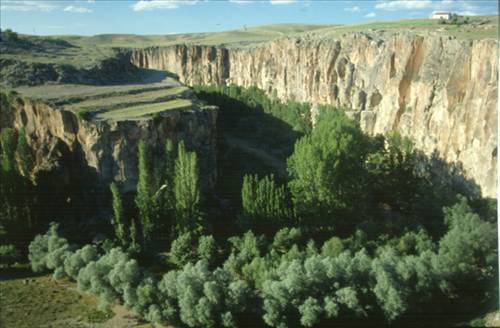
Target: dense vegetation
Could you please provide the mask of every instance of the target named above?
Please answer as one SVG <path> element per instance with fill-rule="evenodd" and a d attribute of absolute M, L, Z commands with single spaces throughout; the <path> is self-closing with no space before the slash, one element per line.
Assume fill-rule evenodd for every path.
<path fill-rule="evenodd" d="M 182 144 L 166 139 L 161 161 L 154 161 L 147 143 L 141 143 L 138 150 L 139 176 L 136 194 L 131 198 L 120 194 L 119 186 L 111 185 L 114 237 L 102 244 L 79 247 L 70 242 L 71 234 L 63 238 L 58 225 L 52 225 L 47 233 L 37 236 L 29 247 L 29 258 L 34 271 L 54 270 L 54 278 L 68 277 L 77 282 L 79 289 L 99 295 L 102 309 L 106 309 L 118 299 L 136 315 L 152 322 L 169 323 L 192 327 L 229 327 L 265 324 L 273 327 L 310 326 L 331 326 L 367 318 L 400 325 L 416 315 L 443 315 L 453 319 L 453 315 L 476 314 L 493 304 L 497 291 L 496 207 L 494 202 L 463 194 L 444 177 L 438 180 L 429 171 L 420 170 L 421 160 L 409 140 L 396 133 L 374 137 L 366 136 L 356 123 L 334 108 L 321 106 L 315 127 L 311 130 L 307 104 L 284 103 L 274 98 L 269 99 L 256 88 L 229 87 L 198 87 L 197 92 L 208 101 L 220 105 L 225 134 L 242 137 L 251 130 L 250 142 L 257 142 L 265 152 L 280 147 L 278 140 L 291 148 L 287 156 L 285 177 L 272 167 L 267 174 L 247 174 L 241 177 L 240 203 L 231 221 L 223 221 L 232 237 L 228 238 L 218 233 L 219 213 L 199 186 L 197 155 Z M 7 168 L 17 148 L 8 145 L 12 137 L 6 135 L 2 140 L 3 159 Z M 222 169 L 218 172 L 221 180 L 227 172 Z M 264 118 L 270 126 L 258 126 Z M 168 254 L 161 253 L 162 246 L 169 248 Z"/>
<path fill-rule="evenodd" d="M 40 224 L 34 209 L 36 200 L 35 193 L 35 187 L 32 183 L 29 178 L 34 166 L 34 159 L 32 151 L 27 143 L 24 129 L 16 130 L 9 128 L 5 128 L 0 131 L 1 160 L 0 175 L 0 253 L 1 262 L 8 265 L 20 260 L 21 256 L 20 249 L 26 248 L 27 244 L 39 230 Z M 4 107 L 15 99 L 15 94 L 2 94 L 0 96 L 0 107 Z"/>

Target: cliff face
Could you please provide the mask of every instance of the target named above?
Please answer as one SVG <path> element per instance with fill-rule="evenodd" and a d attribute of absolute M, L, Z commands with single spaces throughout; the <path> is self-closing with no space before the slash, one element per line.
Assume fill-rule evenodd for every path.
<path fill-rule="evenodd" d="M 232 83 L 243 86 L 256 86 L 271 93 L 275 91 L 281 99 L 294 99 L 319 104 L 331 104 L 348 109 L 351 115 L 359 120 L 363 130 L 371 134 L 384 133 L 395 128 L 413 140 L 416 146 L 427 154 L 433 154 L 446 161 L 462 167 L 467 177 L 472 179 L 481 187 L 483 196 L 496 197 L 497 121 L 498 54 L 496 40 L 458 40 L 433 34 L 419 35 L 415 33 L 406 32 L 397 34 L 371 33 L 352 33 L 335 39 L 303 38 L 286 38 L 251 48 L 226 49 L 204 46 L 178 46 L 137 50 L 131 54 L 131 62 L 140 67 L 168 70 L 178 75 L 181 81 L 187 84 L 217 84 Z"/>
<path fill-rule="evenodd" d="M 95 178 L 98 185 L 107 189 L 109 184 L 114 181 L 118 182 L 124 192 L 134 190 L 137 182 L 137 144 L 142 139 L 151 146 L 152 151 L 161 154 L 167 137 L 175 141 L 184 140 L 188 149 L 195 150 L 200 158 L 200 179 L 204 187 L 212 187 L 216 177 L 216 108 L 209 106 L 202 108 L 195 105 L 191 110 L 173 110 L 164 113 L 160 119 L 152 119 L 117 121 L 87 121 L 80 119 L 72 112 L 53 108 L 45 104 L 28 100 L 17 100 L 8 113 L 2 111 L 1 125 L 18 129 L 25 127 L 28 143 L 35 152 L 36 163 L 35 176 L 58 169 L 62 171 L 63 183 L 69 184 L 73 178 L 82 179 L 81 175 L 88 175 L 87 179 Z M 161 160 L 160 154 L 155 159 Z"/>

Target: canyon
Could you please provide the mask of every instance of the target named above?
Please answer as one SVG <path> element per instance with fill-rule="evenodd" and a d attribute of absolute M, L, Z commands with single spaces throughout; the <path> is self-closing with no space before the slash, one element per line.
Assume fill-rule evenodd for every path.
<path fill-rule="evenodd" d="M 233 84 L 246 87 L 256 86 L 283 100 L 292 99 L 311 103 L 312 115 L 318 104 L 330 104 L 346 110 L 349 115 L 358 120 L 363 130 L 371 135 L 382 134 L 397 129 L 402 135 L 410 137 L 416 147 L 428 155 L 451 164 L 454 170 L 462 172 L 479 186 L 483 196 L 496 197 L 498 57 L 497 41 L 493 39 L 466 40 L 431 32 L 418 33 L 410 31 L 398 32 L 368 31 L 344 34 L 334 37 L 311 36 L 287 37 L 256 45 L 241 47 L 231 47 L 192 45 L 180 45 L 139 49 L 130 52 L 130 60 L 137 67 L 170 71 L 187 85 L 210 84 L 218 85 Z"/>
<path fill-rule="evenodd" d="M 195 150 L 200 160 L 200 174 L 203 187 L 210 188 L 216 183 L 216 129 L 217 107 L 194 104 L 190 108 L 174 109 L 162 113 L 159 118 L 151 119 L 105 120 L 86 120 L 79 117 L 73 112 L 52 106 L 46 103 L 23 98 L 16 98 L 11 105 L 11 111 L 2 111 L 0 117 L 1 127 L 12 127 L 19 131 L 23 127 L 29 144 L 33 150 L 36 161 L 32 179 L 36 182 L 42 176 L 49 175 L 62 185 L 69 185 L 82 178 L 93 182 L 93 187 L 106 191 L 111 182 L 117 182 L 123 192 L 134 191 L 137 183 L 137 148 L 140 140 L 144 140 L 150 147 L 156 158 L 160 160 L 163 153 L 163 148 L 167 138 L 177 142 L 184 141 L 187 148 Z"/>

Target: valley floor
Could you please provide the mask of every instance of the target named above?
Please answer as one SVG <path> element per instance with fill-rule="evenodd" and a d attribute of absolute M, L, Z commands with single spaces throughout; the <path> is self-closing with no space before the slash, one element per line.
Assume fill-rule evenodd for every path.
<path fill-rule="evenodd" d="M 140 328 L 152 328 L 151 324 L 137 321 L 123 306 L 117 305 L 113 308 L 113 313 L 105 313 L 97 310 L 98 298 L 93 295 L 78 291 L 75 284 L 66 280 L 54 280 L 51 275 L 35 276 L 16 272 L 8 277 L 0 273 L 0 326 L 4 328 L 45 327 L 106 328 L 129 328 L 133 327 Z"/>

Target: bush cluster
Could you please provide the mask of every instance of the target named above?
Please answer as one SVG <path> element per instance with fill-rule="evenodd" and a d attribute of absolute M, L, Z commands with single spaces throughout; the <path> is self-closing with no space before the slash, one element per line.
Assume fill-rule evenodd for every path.
<path fill-rule="evenodd" d="M 45 235 L 37 236 L 28 249 L 33 271 L 54 270 L 54 278 L 66 276 L 77 281 L 79 288 L 99 295 L 104 310 L 119 299 L 138 316 L 157 323 L 179 323 L 192 327 L 236 327 L 244 316 L 261 316 L 265 323 L 273 327 L 287 327 L 297 321 L 307 327 L 340 319 L 346 316 L 363 318 L 369 315 L 383 315 L 389 323 L 398 319 L 408 311 L 427 311 L 438 301 L 470 297 L 463 285 L 464 281 L 477 287 L 474 294 L 482 301 L 489 299 L 494 294 L 496 255 L 492 250 L 496 244 L 496 227 L 472 211 L 464 197 L 457 204 L 444 210 L 448 231 L 437 243 L 423 230 L 405 233 L 401 238 L 382 239 L 371 246 L 358 243 L 350 239 L 331 238 L 322 245 L 317 245 L 311 240 L 304 245 L 304 233 L 298 228 L 285 228 L 277 232 L 271 240 L 249 231 L 242 236 L 229 238 L 230 253 L 222 265 L 212 269 L 207 261 L 215 257 L 215 243 L 212 237 L 206 236 L 199 238 L 198 247 L 194 246 L 194 237 L 188 234 L 181 235 L 173 244 L 172 254 L 190 251 L 192 256 L 178 260 L 181 269 L 171 271 L 160 277 L 138 266 L 137 262 L 117 247 L 101 255 L 94 245 L 76 249 L 57 233 L 57 226 L 53 225 Z"/>

